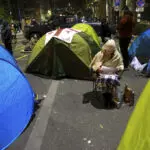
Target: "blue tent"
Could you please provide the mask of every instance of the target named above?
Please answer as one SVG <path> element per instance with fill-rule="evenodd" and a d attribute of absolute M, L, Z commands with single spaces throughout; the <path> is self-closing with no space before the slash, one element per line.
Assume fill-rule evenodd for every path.
<path fill-rule="evenodd" d="M 22 132 L 25 128 L 29 122 L 34 110 L 34 93 L 30 85 L 25 77 L 21 71 L 20 71 L 18 66 L 12 56 L 1 46 L 0 47 L 0 150 L 3 150 L 9 146 Z"/>
<path fill-rule="evenodd" d="M 133 42 L 129 48 L 128 53 L 129 51 L 129 55 L 131 59 L 135 56 L 136 56 L 141 63 L 145 63 L 148 62 L 149 58 L 150 60 L 150 29 L 148 30 L 147 30 L 140 35 L 140 36 L 136 38 L 134 42 Z"/>
<path fill-rule="evenodd" d="M 15 59 L 11 56 L 9 52 L 2 46 L 0 46 L 0 59 L 6 60 L 8 62 L 13 65 L 13 66 L 18 68 L 19 69 Z"/>

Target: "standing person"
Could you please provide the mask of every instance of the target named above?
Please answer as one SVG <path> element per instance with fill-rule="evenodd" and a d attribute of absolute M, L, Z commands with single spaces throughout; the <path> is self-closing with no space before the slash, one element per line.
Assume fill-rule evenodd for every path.
<path fill-rule="evenodd" d="M 31 20 L 31 25 L 38 25 L 37 21 L 33 18 Z"/>
<path fill-rule="evenodd" d="M 16 43 L 17 41 L 17 35 L 16 37 L 17 31 L 15 23 L 12 23 L 10 28 L 11 28 L 12 39 L 12 43 Z"/>
<path fill-rule="evenodd" d="M 12 35 L 10 26 L 7 21 L 4 21 L 2 27 L 1 34 L 2 42 L 4 43 L 5 47 L 9 52 L 11 54 L 13 54 L 12 47 Z"/>
<path fill-rule="evenodd" d="M 26 19 L 22 18 L 21 23 L 21 29 L 23 33 L 24 31 L 24 26 L 26 25 L 25 20 Z"/>
<path fill-rule="evenodd" d="M 131 11 L 127 10 L 123 12 L 125 13 L 124 14 L 119 23 L 117 29 L 118 29 L 119 37 L 119 42 L 120 48 L 123 58 L 124 65 L 125 69 L 127 69 L 129 64 L 129 60 L 128 49 L 129 44 L 132 37 L 133 28 L 135 25 L 135 23 L 133 19 L 133 15 Z"/>
<path fill-rule="evenodd" d="M 19 20 L 18 25 L 18 30 L 20 33 L 21 29 L 21 22 Z"/>
<path fill-rule="evenodd" d="M 111 36 L 111 32 L 107 21 L 105 20 L 107 19 L 103 19 L 102 21 L 101 28 L 101 34 L 102 42 L 105 43 L 105 41 L 106 43 L 105 38 L 108 37 L 110 38 Z"/>

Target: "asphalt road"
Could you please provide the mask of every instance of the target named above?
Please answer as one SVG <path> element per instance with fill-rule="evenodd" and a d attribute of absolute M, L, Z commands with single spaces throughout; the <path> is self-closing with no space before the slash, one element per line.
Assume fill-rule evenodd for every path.
<path fill-rule="evenodd" d="M 92 81 L 87 81 L 70 79 L 54 80 L 41 78 L 30 74 L 26 74 L 26 76 L 36 93 L 42 94 L 46 94 L 47 96 L 38 109 L 35 116 L 30 123 L 26 129 L 18 138 L 7 150 L 116 150 L 116 148 L 124 131 L 129 118 L 134 108 L 124 105 L 119 109 L 105 109 L 103 99 L 97 99 L 95 95 L 92 91 Z M 126 82 L 135 92 L 135 100 L 136 102 L 143 89 L 148 80 L 147 78 L 141 76 L 137 73 L 131 69 L 125 72 L 124 73 L 121 79 L 121 84 L 120 89 L 123 89 Z M 17 37 L 19 39 L 17 43 L 14 47 L 14 55 L 17 60 L 20 67 L 23 72 L 25 68 L 27 60 L 30 54 L 25 54 L 20 52 L 24 47 L 23 42 L 24 40 L 21 34 Z"/>

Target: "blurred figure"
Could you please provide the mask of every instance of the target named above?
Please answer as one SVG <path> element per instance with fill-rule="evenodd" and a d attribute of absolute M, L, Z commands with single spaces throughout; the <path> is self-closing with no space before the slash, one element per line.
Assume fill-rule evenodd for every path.
<path fill-rule="evenodd" d="M 105 42 L 105 37 L 109 37 L 110 39 L 111 35 L 111 32 L 108 24 L 106 20 L 107 19 L 103 19 L 102 21 L 101 28 L 101 34 L 102 42 L 105 43 L 106 41 Z"/>
<path fill-rule="evenodd" d="M 31 39 L 26 45 L 24 50 L 20 52 L 32 52 L 32 48 L 33 49 L 35 45 L 38 40 L 37 38 L 31 38 Z"/>
<path fill-rule="evenodd" d="M 23 33 L 24 31 L 24 26 L 26 25 L 25 20 L 26 19 L 22 18 L 21 23 L 21 29 Z"/>
<path fill-rule="evenodd" d="M 78 15 L 77 14 L 73 15 L 75 16 L 75 22 L 78 23 Z"/>
<path fill-rule="evenodd" d="M 25 25 L 31 25 L 31 21 L 30 17 L 26 17 L 25 20 Z"/>
<path fill-rule="evenodd" d="M 19 20 L 18 25 L 18 32 L 22 31 L 21 30 L 21 22 Z"/>
<path fill-rule="evenodd" d="M 117 28 L 119 33 L 119 43 L 121 52 L 123 57 L 124 67 L 127 68 L 128 68 L 129 62 L 128 47 L 132 37 L 133 28 L 135 25 L 135 23 L 133 19 L 133 15 L 131 11 L 127 10 L 123 12 L 125 13 L 124 14 L 119 23 Z"/>
<path fill-rule="evenodd" d="M 4 21 L 2 27 L 1 34 L 2 42 L 4 43 L 5 47 L 9 52 L 11 54 L 13 54 L 12 47 L 12 35 L 10 26 L 7 21 Z"/>
<path fill-rule="evenodd" d="M 31 25 L 37 25 L 38 24 L 36 20 L 33 18 L 31 20 Z"/>
<path fill-rule="evenodd" d="M 16 43 L 17 41 L 16 42 L 17 38 L 16 36 L 17 32 L 16 26 L 13 22 L 11 25 L 11 29 L 12 39 L 13 43 Z"/>

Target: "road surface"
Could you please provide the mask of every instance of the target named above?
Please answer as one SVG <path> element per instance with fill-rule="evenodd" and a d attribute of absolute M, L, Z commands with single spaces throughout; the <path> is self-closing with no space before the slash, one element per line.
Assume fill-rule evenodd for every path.
<path fill-rule="evenodd" d="M 25 74 L 28 80 L 37 94 L 46 94 L 47 96 L 44 101 L 40 104 L 39 110 L 38 108 L 36 112 L 36 116 L 32 120 L 26 129 L 18 138 L 7 150 L 115 150 L 119 142 L 124 131 L 129 118 L 134 108 L 124 105 L 119 109 L 107 109 L 104 107 L 103 100 L 97 100 L 95 95 L 92 91 L 92 81 L 87 81 L 71 79 L 54 80 L 41 78 L 30 74 Z M 148 80 L 147 78 L 141 76 L 133 70 L 125 71 L 121 79 L 121 84 L 120 89 L 123 89 L 126 82 L 135 92 L 135 100 L 137 100 L 143 89 Z M 24 40 L 22 34 L 18 34 L 19 41 L 17 43 L 14 49 L 14 55 L 17 60 L 20 67 L 23 72 L 25 68 L 27 60 L 30 54 L 26 54 L 19 52 L 25 47 L 22 43 Z M 86 103 L 84 103 L 86 98 Z"/>

